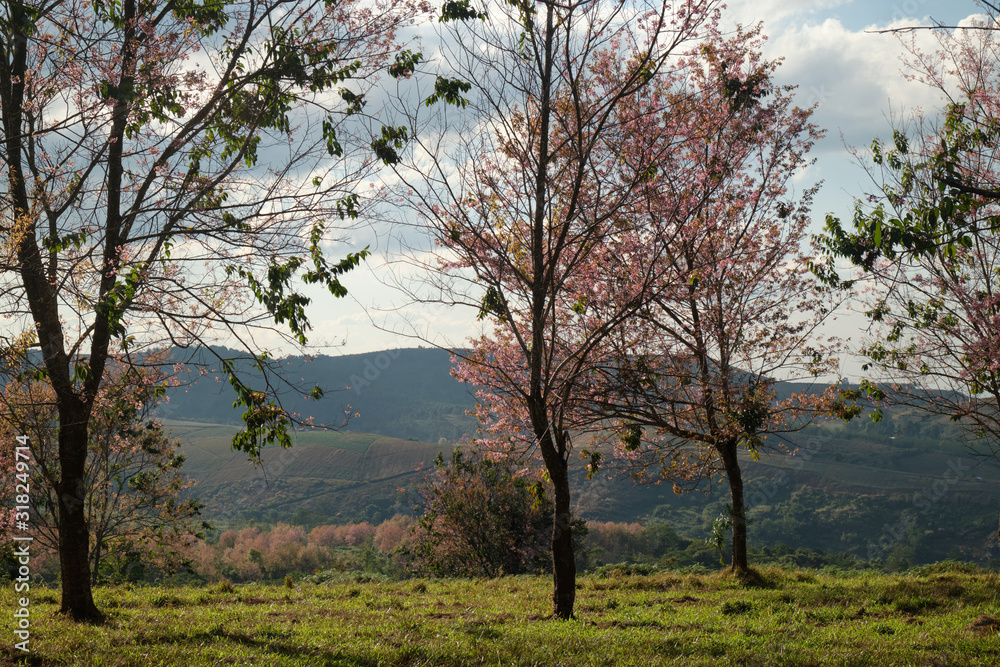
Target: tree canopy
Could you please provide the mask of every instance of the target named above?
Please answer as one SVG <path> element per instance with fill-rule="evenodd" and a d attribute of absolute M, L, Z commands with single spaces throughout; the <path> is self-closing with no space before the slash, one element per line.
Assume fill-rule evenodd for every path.
<path fill-rule="evenodd" d="M 1000 181 L 996 169 L 997 146 L 1000 139 L 1000 60 L 997 56 L 997 12 L 988 3 L 986 17 L 966 27 L 933 29 L 939 47 L 933 52 L 922 51 L 911 42 L 905 68 L 915 83 L 929 86 L 940 95 L 943 112 L 916 112 L 910 122 L 895 127 L 891 141 L 873 140 L 867 164 L 877 188 L 857 201 L 849 225 L 830 215 L 822 241 L 830 257 L 815 270 L 829 282 L 854 282 L 865 287 L 865 310 L 874 327 L 863 351 L 874 380 L 864 384 L 869 396 L 911 405 L 947 415 L 967 426 L 974 440 L 986 439 L 987 446 L 979 452 L 996 455 L 1000 449 L 1000 270 Z M 853 271 L 844 277 L 836 259 L 847 259 Z"/>
<path fill-rule="evenodd" d="M 397 50 L 396 33 L 428 7 L 409 0 L 316 2 L 151 2 L 124 0 L 113 2 L 8 2 L 0 6 L 0 107 L 4 132 L 0 155 L 6 167 L 0 188 L 5 214 L 0 222 L 3 311 L 8 321 L 2 345 L 11 373 L 42 379 L 53 388 L 59 424 L 59 528 L 64 611 L 79 619 L 100 618 L 89 589 L 87 527 L 83 509 L 89 423 L 110 361 L 138 364 L 151 351 L 167 346 L 184 348 L 225 336 L 264 367 L 268 357 L 255 338 L 266 331 L 303 344 L 309 329 L 303 285 L 320 284 L 336 297 L 347 293 L 340 277 L 366 256 L 363 248 L 331 262 L 323 251 L 332 234 L 358 214 L 361 201 L 354 186 L 376 160 L 363 126 L 350 123 L 364 114 L 365 97 Z M 289 444 L 287 430 L 293 420 L 268 391 L 246 386 L 223 359 L 239 404 L 244 406 L 246 428 L 233 444 L 251 453 L 264 444 Z"/>

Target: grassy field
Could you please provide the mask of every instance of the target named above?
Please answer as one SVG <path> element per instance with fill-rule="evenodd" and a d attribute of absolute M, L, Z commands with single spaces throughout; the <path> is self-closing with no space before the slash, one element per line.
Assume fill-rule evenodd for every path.
<path fill-rule="evenodd" d="M 485 581 L 463 580 L 306 584 L 292 587 L 218 584 L 205 588 L 99 588 L 96 595 L 109 620 L 101 626 L 74 625 L 56 615 L 58 591 L 35 588 L 31 592 L 31 654 L 24 655 L 6 645 L 0 664 L 109 666 L 114 665 L 269 665 L 686 665 L 997 665 L 1000 655 L 1000 574 L 933 570 L 898 577 L 857 572 L 838 576 L 807 571 L 762 570 L 763 584 L 748 589 L 726 574 L 701 575 L 664 573 L 646 576 L 588 577 L 580 578 L 575 621 L 550 619 L 550 581 L 543 577 L 512 577 Z M 13 611 L 15 594 L 9 585 L 3 589 L 2 607 Z"/>

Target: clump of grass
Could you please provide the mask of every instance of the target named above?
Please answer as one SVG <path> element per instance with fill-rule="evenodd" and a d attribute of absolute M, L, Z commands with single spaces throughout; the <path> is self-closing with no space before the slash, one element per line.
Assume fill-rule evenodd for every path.
<path fill-rule="evenodd" d="M 904 598 L 895 600 L 893 607 L 900 612 L 912 615 L 941 606 L 941 602 L 931 597 L 917 596 L 911 596 Z"/>
<path fill-rule="evenodd" d="M 626 576 L 649 575 L 661 571 L 660 567 L 654 564 L 634 563 L 619 563 L 601 566 L 595 569 L 592 573 L 594 577 L 603 578 L 618 578 Z"/>
<path fill-rule="evenodd" d="M 946 560 L 935 563 L 912 567 L 908 572 L 908 574 L 919 576 L 928 576 L 936 574 L 975 574 L 983 571 L 978 565 L 954 560 Z"/>
<path fill-rule="evenodd" d="M 149 598 L 149 602 L 152 606 L 160 608 L 165 607 L 172 607 L 177 606 L 183 603 L 182 600 L 175 595 L 162 592 L 158 592 Z"/>
<path fill-rule="evenodd" d="M 286 575 L 284 579 L 284 584 L 285 588 L 290 590 L 294 588 L 294 583 L 292 578 L 290 575 Z"/>
<path fill-rule="evenodd" d="M 908 578 L 895 581 L 883 589 L 876 599 L 878 603 L 887 605 L 900 612 L 911 615 L 916 614 L 945 605 L 944 597 L 953 599 L 961 596 L 962 591 L 956 591 L 962 586 L 950 581 L 941 582 L 929 581 L 924 581 Z"/>
<path fill-rule="evenodd" d="M 234 593 L 234 588 L 233 583 L 227 578 L 222 578 L 208 590 L 221 594 Z"/>
<path fill-rule="evenodd" d="M 325 570 L 314 574 L 302 577 L 301 583 L 331 585 L 346 583 L 357 583 L 361 584 L 374 583 L 390 583 L 390 578 L 385 575 L 365 573 L 366 572 L 346 572 L 335 570 Z"/>
<path fill-rule="evenodd" d="M 37 604 L 46 604 L 44 603 L 53 604 L 58 603 L 60 599 L 56 592 L 48 589 L 43 589 L 39 592 L 35 592 L 33 596 L 33 602 Z"/>
<path fill-rule="evenodd" d="M 966 628 L 979 634 L 983 634 L 992 632 L 996 632 L 1000 633 L 1000 619 L 996 619 L 988 616 L 980 616 Z"/>
<path fill-rule="evenodd" d="M 753 568 L 749 568 L 735 573 L 735 577 L 744 588 L 775 588 L 776 584 L 772 577 L 766 576 L 763 571 Z"/>
<path fill-rule="evenodd" d="M 724 615 L 737 615 L 750 613 L 754 610 L 754 606 L 752 602 L 745 600 L 735 600 L 733 601 L 726 601 L 719 605 L 719 611 Z"/>

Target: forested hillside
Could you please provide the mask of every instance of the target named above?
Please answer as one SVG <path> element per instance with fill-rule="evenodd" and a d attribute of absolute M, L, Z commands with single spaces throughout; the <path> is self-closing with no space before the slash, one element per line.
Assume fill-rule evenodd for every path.
<path fill-rule="evenodd" d="M 332 521 L 381 520 L 410 507 L 400 489 L 415 484 L 438 453 L 474 430 L 474 421 L 464 413 L 474 404 L 468 387 L 450 377 L 448 355 L 438 350 L 414 349 L 292 363 L 307 383 L 323 379 L 327 385 L 351 385 L 350 389 L 330 393 L 319 402 L 299 401 L 294 408 L 322 408 L 311 415 L 337 414 L 345 402 L 361 413 L 339 432 L 298 432 L 292 450 L 264 450 L 263 465 L 257 468 L 228 446 L 238 417 L 232 409 L 227 387 L 209 375 L 190 386 L 175 389 L 163 417 L 184 446 L 186 473 L 199 482 L 194 492 L 206 503 L 206 517 L 222 525 L 285 521 L 309 526 Z M 792 548 L 844 552 L 862 560 L 879 559 L 903 565 L 952 558 L 985 562 L 1000 556 L 996 536 L 1000 497 L 1000 471 L 994 460 L 974 457 L 954 423 L 907 409 L 889 409 L 880 423 L 864 415 L 846 424 L 839 421 L 799 433 L 786 445 L 794 454 L 764 454 L 758 462 L 745 456 L 746 494 L 752 525 L 750 546 L 760 548 L 784 544 Z M 707 539 L 715 519 L 726 512 L 727 492 L 719 486 L 677 495 L 668 479 L 659 485 L 639 486 L 610 464 L 606 474 L 587 481 L 582 461 L 575 461 L 573 483 L 578 515 L 590 521 L 665 521 L 687 539 Z"/>

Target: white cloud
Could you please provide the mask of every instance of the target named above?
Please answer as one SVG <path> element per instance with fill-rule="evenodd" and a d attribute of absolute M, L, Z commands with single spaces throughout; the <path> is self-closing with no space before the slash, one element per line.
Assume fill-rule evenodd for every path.
<path fill-rule="evenodd" d="M 799 85 L 799 100 L 806 104 L 817 104 L 816 121 L 828 130 L 830 136 L 839 145 L 841 133 L 850 145 L 865 145 L 875 136 L 885 136 L 891 129 L 890 119 L 902 109 L 905 114 L 916 108 L 934 109 L 940 105 L 939 96 L 932 89 L 905 80 L 900 70 L 903 49 L 898 39 L 892 35 L 847 30 L 838 19 L 827 19 L 823 23 L 790 28 L 773 40 L 769 46 L 770 55 L 780 54 L 785 59 L 779 73 L 780 81 Z M 917 37 L 922 41 L 933 42 L 932 36 L 925 32 Z M 822 149 L 831 150 L 830 138 Z"/>

